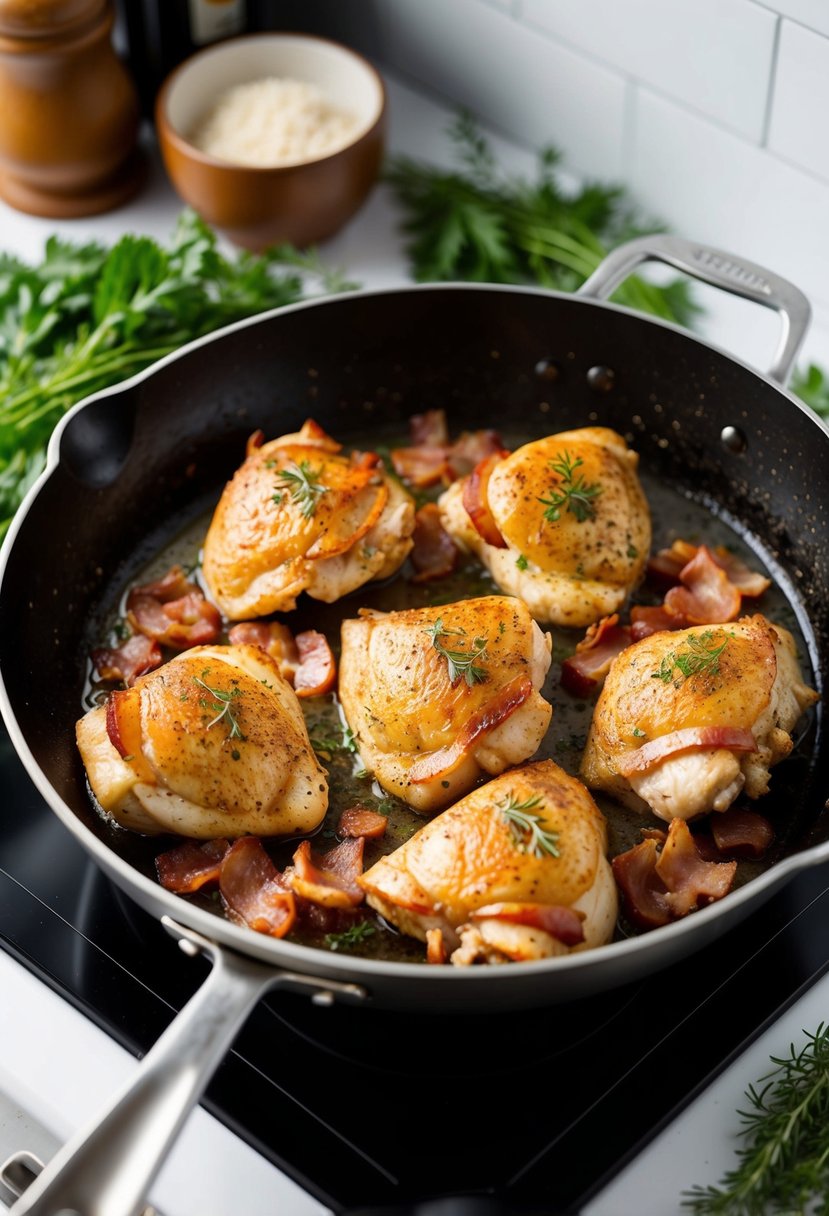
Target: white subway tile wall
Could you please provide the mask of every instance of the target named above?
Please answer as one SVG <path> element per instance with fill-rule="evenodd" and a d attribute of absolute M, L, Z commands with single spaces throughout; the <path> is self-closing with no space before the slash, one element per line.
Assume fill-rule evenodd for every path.
<path fill-rule="evenodd" d="M 829 180 L 829 38 L 786 20 L 782 24 L 769 137 L 769 148 L 781 156 Z"/>
<path fill-rule="evenodd" d="M 530 149 L 553 143 L 562 150 L 565 166 L 582 175 L 624 182 L 647 212 L 665 221 L 673 230 L 748 257 L 792 280 L 812 298 L 816 319 L 805 353 L 829 366 L 829 0 L 359 0 L 360 23 L 349 31 L 380 61 L 449 102 L 468 107 L 486 123 Z"/>

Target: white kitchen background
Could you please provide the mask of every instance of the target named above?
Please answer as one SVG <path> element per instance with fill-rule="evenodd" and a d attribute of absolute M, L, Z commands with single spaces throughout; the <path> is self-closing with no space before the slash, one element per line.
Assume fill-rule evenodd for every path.
<path fill-rule="evenodd" d="M 809 296 L 816 314 L 803 356 L 829 364 L 829 0 L 347 0 L 306 0 L 295 9 L 297 24 L 316 27 L 352 43 L 402 78 L 448 102 L 468 108 L 492 128 L 526 147 L 558 146 L 566 168 L 579 176 L 623 183 L 644 212 L 664 222 L 672 231 L 749 258 L 790 279 Z M 709 312 L 703 327 L 713 340 L 751 362 L 766 365 L 776 339 L 776 317 L 745 302 L 721 303 L 711 289 L 699 288 L 698 297 Z"/>

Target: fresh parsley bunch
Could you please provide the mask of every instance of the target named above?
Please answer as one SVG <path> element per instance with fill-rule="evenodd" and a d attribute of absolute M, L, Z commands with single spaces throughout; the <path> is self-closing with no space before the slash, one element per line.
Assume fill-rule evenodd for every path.
<path fill-rule="evenodd" d="M 0 539 L 27 489 L 44 466 L 46 441 L 59 417 L 81 398 L 129 377 L 193 339 L 239 319 L 301 299 L 311 278 L 328 292 L 354 286 L 323 267 L 314 253 L 301 253 L 289 246 L 275 247 L 260 256 L 244 253 L 229 259 L 219 251 L 215 234 L 193 212 L 183 212 L 168 248 L 145 236 L 125 235 L 110 249 L 96 243 L 80 244 L 49 238 L 42 263 L 34 267 L 0 253 Z"/>
<path fill-rule="evenodd" d="M 409 233 L 413 272 L 418 280 L 468 280 L 501 283 L 532 282 L 563 291 L 573 291 L 598 267 L 611 247 L 659 228 L 637 219 L 621 187 L 592 183 L 570 194 L 562 188 L 555 173 L 560 154 L 551 146 L 539 153 L 536 180 L 528 181 L 500 174 L 489 144 L 469 115 L 460 114 L 449 129 L 460 167 L 449 172 L 401 156 L 391 160 L 385 174 L 405 211 L 404 229 Z M 691 298 L 688 281 L 676 280 L 659 287 L 632 275 L 612 297 L 625 305 L 686 325 L 698 311 Z"/>

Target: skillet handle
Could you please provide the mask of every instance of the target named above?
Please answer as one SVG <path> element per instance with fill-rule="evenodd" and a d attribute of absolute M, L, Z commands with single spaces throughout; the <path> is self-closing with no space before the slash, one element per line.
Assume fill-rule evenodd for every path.
<path fill-rule="evenodd" d="M 606 299 L 643 262 L 653 260 L 662 262 L 699 280 L 772 309 L 778 313 L 782 322 L 782 332 L 768 377 L 782 385 L 786 385 L 793 369 L 794 362 L 810 324 L 811 306 L 806 296 L 787 280 L 756 264 L 715 248 L 670 235 L 653 234 L 627 242 L 611 252 L 576 293 L 580 296 L 601 301 Z"/>
<path fill-rule="evenodd" d="M 212 958 L 213 968 L 205 982 L 149 1052 L 134 1076 L 91 1127 L 83 1128 L 53 1158 L 12 1207 L 10 1216 L 137 1216 L 143 1210 L 147 1192 L 191 1110 L 195 1106 L 251 1009 L 270 987 L 284 987 L 318 991 L 327 1004 L 337 994 L 353 1000 L 366 996 L 358 986 L 287 973 L 267 964 L 227 951 L 189 929 L 185 930 L 165 917 L 162 921 L 188 955 L 204 953 Z"/>

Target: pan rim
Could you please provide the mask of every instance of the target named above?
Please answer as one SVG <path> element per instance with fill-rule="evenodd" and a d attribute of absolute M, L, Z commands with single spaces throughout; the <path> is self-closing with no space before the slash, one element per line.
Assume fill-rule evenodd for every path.
<path fill-rule="evenodd" d="M 519 967 L 427 968 L 422 964 L 347 956 L 261 935 L 212 914 L 165 890 L 127 862 L 85 825 L 61 798 L 36 761 L 17 722 L 0 667 L 0 710 L 13 744 L 38 792 L 93 859 L 129 895 L 143 906 L 161 903 L 169 917 L 242 954 L 253 955 L 278 968 L 366 981 L 369 991 L 371 978 L 422 983 L 424 976 L 439 986 L 462 984 L 471 992 L 486 984 L 509 982 L 524 984 L 534 976 L 591 970 L 613 957 L 621 963 L 646 951 L 654 954 L 654 943 L 679 942 L 713 920 L 734 923 L 747 901 L 759 903 L 796 873 L 829 860 L 829 841 L 814 845 L 775 864 L 769 871 L 730 894 L 726 902 L 716 902 L 680 921 L 634 937 L 557 958 L 522 963 Z M 722 348 L 672 322 L 642 314 L 621 305 L 528 285 L 451 282 L 414 284 L 359 290 L 297 302 L 248 317 L 191 341 L 130 378 L 80 400 L 58 422 L 50 438 L 45 468 L 21 503 L 0 549 L 0 595 L 2 591 L 9 557 L 27 514 L 60 463 L 60 443 L 65 428 L 78 412 L 104 399 L 116 398 L 197 349 L 241 330 L 265 324 L 287 313 L 333 306 L 356 299 L 439 292 L 483 292 L 537 296 L 622 313 L 647 324 L 663 327 L 730 361 L 781 393 L 829 438 L 828 425 L 785 387 Z"/>

